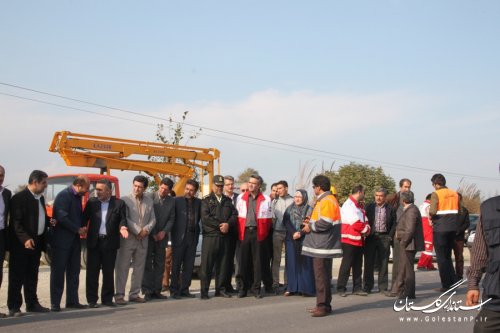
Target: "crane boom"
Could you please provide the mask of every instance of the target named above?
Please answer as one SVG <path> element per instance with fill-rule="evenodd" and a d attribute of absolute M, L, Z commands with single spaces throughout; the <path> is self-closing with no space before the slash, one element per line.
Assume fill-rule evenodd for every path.
<path fill-rule="evenodd" d="M 217 173 L 220 173 L 220 151 L 214 148 L 203 148 L 134 140 L 91 135 L 87 134 L 73 133 L 66 131 L 59 131 L 54 134 L 49 151 L 59 153 L 68 166 L 91 167 L 99 168 L 101 174 L 110 174 L 110 170 L 124 170 L 141 171 L 153 177 L 158 185 L 162 175 L 169 175 L 177 178 L 174 190 L 177 194 L 182 193 L 187 180 L 192 178 L 194 174 L 198 171 L 201 189 L 203 189 L 203 181 L 204 175 L 208 175 L 208 184 L 211 191 L 214 170 L 214 162 L 217 161 Z"/>

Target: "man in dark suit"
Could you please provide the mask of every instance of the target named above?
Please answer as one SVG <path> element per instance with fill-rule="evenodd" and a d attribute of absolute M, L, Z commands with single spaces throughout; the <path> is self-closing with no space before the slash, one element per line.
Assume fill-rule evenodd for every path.
<path fill-rule="evenodd" d="M 239 261 L 237 253 L 238 241 L 238 233 L 237 222 L 233 225 L 229 224 L 228 243 L 228 247 L 227 254 L 228 258 L 227 263 L 227 273 L 226 284 L 225 288 L 226 292 L 233 293 L 237 292 L 233 287 L 231 282 L 234 272 L 238 270 L 238 261 Z M 224 178 L 224 194 L 232 200 L 233 206 L 237 207 L 236 206 L 237 199 L 240 193 L 234 193 L 234 177 L 227 175 Z"/>
<path fill-rule="evenodd" d="M 97 301 L 98 299 L 99 275 L 101 269 L 103 274 L 101 294 L 101 301 L 103 305 L 114 307 L 116 305 L 113 301 L 115 291 L 114 284 L 114 273 L 117 251 L 120 246 L 120 232 L 124 238 L 128 238 L 126 215 L 126 207 L 123 201 L 112 196 L 112 186 L 110 181 L 106 179 L 97 180 L 96 189 L 97 197 L 90 198 L 86 205 L 84 212 L 84 221 L 88 221 L 87 229 L 87 259 L 86 282 L 86 295 L 89 307 L 94 308 L 98 307 Z"/>
<path fill-rule="evenodd" d="M 10 205 L 9 245 L 10 249 L 9 272 L 8 301 L 9 314 L 16 317 L 21 315 L 20 309 L 22 302 L 21 290 L 24 286 L 24 297 L 26 304 L 26 311 L 31 312 L 49 312 L 48 308 L 41 306 L 37 297 L 38 274 L 41 254 L 46 248 L 45 236 L 50 220 L 46 213 L 43 193 L 47 185 L 47 173 L 35 169 L 29 176 L 28 185 L 25 189 L 13 196 Z"/>
<path fill-rule="evenodd" d="M 391 228 L 395 223 L 395 215 L 391 206 L 386 203 L 386 196 L 387 192 L 384 188 L 380 188 L 375 191 L 375 202 L 371 203 L 366 206 L 366 215 L 368 219 L 371 230 L 370 235 L 365 238 L 364 254 L 363 290 L 369 294 L 374 286 L 374 268 L 379 267 L 378 278 L 378 286 L 379 292 L 384 292 L 388 290 L 388 264 L 392 239 L 390 235 Z"/>
<path fill-rule="evenodd" d="M 173 262 L 170 287 L 171 296 L 175 299 L 179 299 L 182 297 L 194 298 L 195 296 L 190 293 L 189 289 L 191 282 L 200 230 L 200 218 L 201 200 L 195 196 L 200 186 L 197 181 L 191 179 L 186 182 L 184 192 L 184 196 L 175 198 L 175 221 L 172 229 L 171 236 L 173 256 Z"/>
<path fill-rule="evenodd" d="M 50 280 L 51 310 L 57 312 L 61 311 L 60 304 L 64 288 L 64 279 L 66 274 L 67 285 L 66 290 L 66 308 L 73 308 L 80 309 L 88 307 L 79 303 L 78 293 L 81 255 L 81 250 L 80 235 L 86 234 L 86 228 L 83 217 L 82 202 L 82 198 L 88 190 L 91 182 L 87 176 L 77 176 L 72 185 L 58 193 L 55 199 L 53 209 L 53 215 L 57 222 L 52 231 L 50 243 L 53 250 L 52 255 Z"/>
<path fill-rule="evenodd" d="M 173 226 L 175 218 L 175 199 L 169 195 L 174 185 L 173 181 L 168 178 L 164 178 L 161 182 L 158 190 L 152 194 L 156 223 L 149 235 L 148 248 L 144 274 L 142 282 L 142 293 L 145 295 L 146 301 L 153 299 L 166 299 L 167 296 L 161 294 L 162 288 L 162 282 L 165 266 L 165 258 L 168 239 L 168 234 L 171 230 Z"/>
<path fill-rule="evenodd" d="M 1 288 L 3 277 L 3 268 L 2 270 L 7 244 L 7 234 L 6 230 L 8 217 L 9 213 L 9 207 L 11 196 L 11 192 L 7 189 L 2 186 L 5 178 L 5 169 L 0 164 L 0 228 L 0 286 Z M 6 318 L 6 314 L 0 313 L 0 318 Z"/>
<path fill-rule="evenodd" d="M 417 206 L 414 205 L 414 196 L 412 191 L 407 192 L 401 192 L 400 196 L 402 201 L 403 211 L 398 219 L 397 224 L 395 237 L 399 242 L 400 250 L 398 275 L 392 287 L 391 292 L 386 293 L 386 296 L 393 297 L 398 297 L 401 299 L 415 299 L 415 278 L 414 261 L 416 252 L 425 250 L 421 215 Z"/>

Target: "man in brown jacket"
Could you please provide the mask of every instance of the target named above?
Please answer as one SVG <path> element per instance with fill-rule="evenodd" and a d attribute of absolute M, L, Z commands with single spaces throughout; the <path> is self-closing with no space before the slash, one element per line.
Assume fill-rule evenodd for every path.
<path fill-rule="evenodd" d="M 413 299 L 415 298 L 415 280 L 414 261 L 416 252 L 424 250 L 424 243 L 421 215 L 418 207 L 414 205 L 414 193 L 410 191 L 408 192 L 401 192 L 401 199 L 403 206 L 403 211 L 397 222 L 396 233 L 396 239 L 399 240 L 400 251 L 399 262 L 399 271 L 391 291 L 385 296 Z"/>

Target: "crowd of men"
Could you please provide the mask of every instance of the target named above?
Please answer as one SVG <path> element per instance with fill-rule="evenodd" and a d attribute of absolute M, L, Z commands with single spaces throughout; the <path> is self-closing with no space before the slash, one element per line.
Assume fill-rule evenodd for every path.
<path fill-rule="evenodd" d="M 414 260 L 417 251 L 424 251 L 417 268 L 421 270 L 433 270 L 431 250 L 435 250 L 441 284 L 437 291 L 444 292 L 463 277 L 463 232 L 468 226 L 468 212 L 460 203 L 459 194 L 446 187 L 446 178 L 438 173 L 431 180 L 434 190 L 420 208 L 416 207 L 410 179 L 401 179 L 398 193 L 388 195 L 388 189 L 376 188 L 374 202 L 365 204 L 365 188 L 354 184 L 350 195 L 340 208 L 334 188 L 326 176 L 318 175 L 312 181 L 315 198 L 312 207 L 308 205 L 307 191 L 297 191 L 293 197 L 289 194 L 286 180 L 275 183 L 269 196 L 261 192 L 263 178 L 253 174 L 241 185 L 239 194 L 234 192 L 234 177 L 213 176 L 213 191 L 202 199 L 198 198 L 199 183 L 194 180 L 187 180 L 182 194 L 175 196 L 172 179 L 164 178 L 156 192 L 147 193 L 148 179 L 140 174 L 133 179 L 132 193 L 119 199 L 112 195 L 112 184 L 106 179 L 99 180 L 95 186 L 96 197 L 91 197 L 83 209 L 82 198 L 89 190 L 90 182 L 86 176 L 77 176 L 69 187 L 59 193 L 54 202 L 52 219 L 47 214 L 43 193 L 47 185 L 47 174 L 37 169 L 30 174 L 27 187 L 13 196 L 9 190 L 2 187 L 6 169 L 0 166 L 0 265 L 7 249 L 10 253 L 8 295 L 7 303 L 10 316 L 22 316 L 22 287 L 27 312 L 61 311 L 61 299 L 66 284 L 65 307 L 78 309 L 125 305 L 129 302 L 143 303 L 153 299 L 166 299 L 167 295 L 161 293 L 168 288 L 172 299 L 195 298 L 190 289 L 199 237 L 203 237 L 199 275 L 201 284 L 200 299 L 208 300 L 211 280 L 215 279 L 215 297 L 263 297 L 266 293 L 291 295 L 297 293 L 316 297 L 316 306 L 308 310 L 313 317 L 322 317 L 331 313 L 332 258 L 342 257 L 336 288 L 338 296 L 347 297 L 347 281 L 352 275 L 353 295 L 365 296 L 378 291 L 390 297 L 415 299 L 415 279 Z M 37 284 L 41 253 L 46 250 L 47 243 L 51 246 L 50 295 L 50 308 L 40 305 L 37 296 Z M 80 269 L 81 236 L 86 237 L 87 254 L 86 287 L 87 305 L 80 302 L 78 293 Z M 297 280 L 293 273 L 303 276 L 308 285 L 305 289 L 289 289 L 287 280 Z M 391 246 L 393 251 L 392 281 L 389 286 L 388 265 Z M 293 270 L 285 269 L 284 281 L 280 281 L 281 266 L 293 266 Z M 284 247 L 295 254 L 286 253 L 287 262 L 282 265 L 281 260 Z M 125 290 L 131 266 L 132 272 L 129 292 Z M 455 251 L 456 266 L 452 263 L 451 251 Z M 99 296 L 99 274 L 103 277 Z M 374 276 L 378 270 L 377 290 Z M 231 282 L 235 274 L 235 287 Z"/>

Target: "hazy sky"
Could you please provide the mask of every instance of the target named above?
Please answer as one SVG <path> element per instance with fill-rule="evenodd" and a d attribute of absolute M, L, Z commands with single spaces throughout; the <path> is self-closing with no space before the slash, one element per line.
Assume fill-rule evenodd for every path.
<path fill-rule="evenodd" d="M 434 172 L 443 172 L 452 188 L 456 188 L 461 180 L 477 184 L 485 197 L 493 196 L 500 188 L 499 162 L 500 86 L 500 1 L 493 1 L 189 1 L 2 1 L 0 16 L 0 93 L 1 130 L 0 162 L 7 170 L 5 185 L 12 189 L 25 182 L 32 169 L 42 169 L 51 174 L 76 170 L 67 167 L 59 156 L 47 151 L 54 131 L 61 130 L 142 140 L 153 140 L 157 120 L 66 100 L 7 86 L 11 84 L 158 117 L 180 119 L 182 111 L 189 110 L 187 122 L 200 126 L 325 151 L 319 153 L 265 143 L 204 129 L 201 136 L 187 144 L 221 149 L 222 173 L 236 175 L 247 167 L 257 168 L 268 183 L 282 179 L 288 180 L 292 188 L 299 172 L 299 164 L 335 169 L 351 160 L 381 167 L 397 181 L 403 177 L 411 178 L 419 202 L 431 189 L 430 178 Z M 4 95 L 14 95 L 129 119 L 122 120 Z M 130 174 L 115 172 L 122 180 L 122 193 L 130 193 Z"/>

